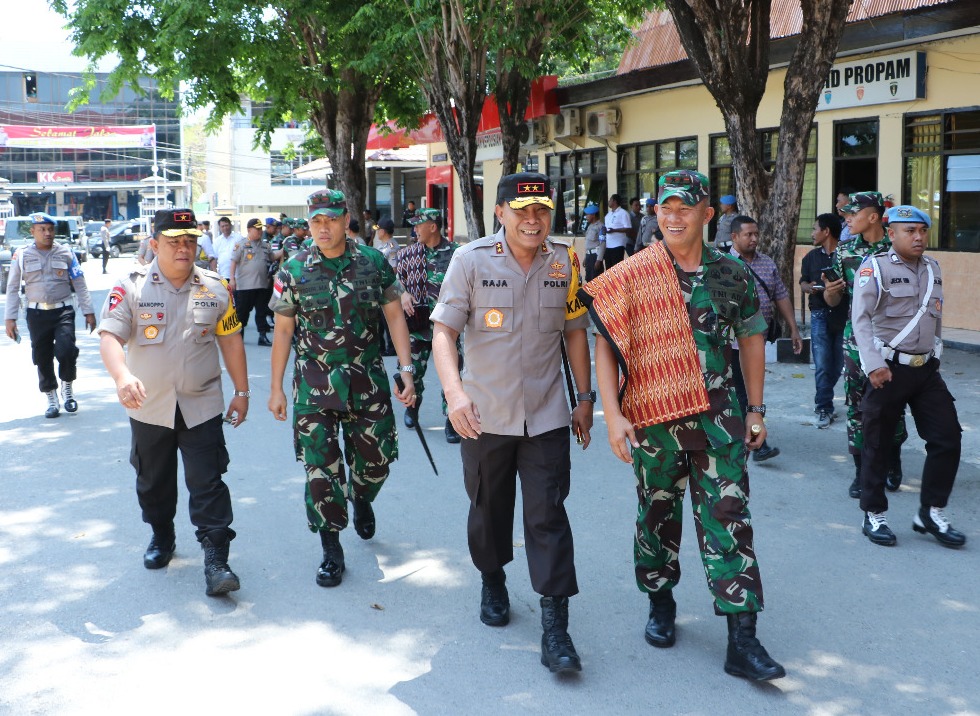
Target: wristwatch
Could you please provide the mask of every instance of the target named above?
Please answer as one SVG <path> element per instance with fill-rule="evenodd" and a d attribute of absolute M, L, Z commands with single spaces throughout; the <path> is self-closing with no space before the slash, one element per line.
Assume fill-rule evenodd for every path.
<path fill-rule="evenodd" d="M 595 390 L 591 390 L 593 391 L 579 393 L 575 396 L 578 402 L 587 401 L 594 403 L 596 402 L 597 395 Z"/>
<path fill-rule="evenodd" d="M 416 371 L 413 363 L 408 365 L 398 365 L 397 367 L 399 372 L 406 372 L 414 376 Z"/>
<path fill-rule="evenodd" d="M 765 403 L 760 405 L 747 405 L 747 412 L 757 413 L 764 417 L 766 413 L 766 407 Z"/>
<path fill-rule="evenodd" d="M 251 393 L 249 389 L 245 391 L 235 391 L 235 396 L 237 397 L 241 397 L 250 398 Z"/>

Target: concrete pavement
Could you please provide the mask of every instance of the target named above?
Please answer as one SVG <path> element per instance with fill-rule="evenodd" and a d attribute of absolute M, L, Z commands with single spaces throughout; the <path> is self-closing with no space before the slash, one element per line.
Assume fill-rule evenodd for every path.
<path fill-rule="evenodd" d="M 178 555 L 166 570 L 147 572 L 140 561 L 149 534 L 136 505 L 127 420 L 99 360 L 96 339 L 80 330 L 79 413 L 45 421 L 27 339 L 20 345 L 0 339 L 3 374 L 0 432 L 3 496 L 0 505 L 0 714 L 153 714 L 226 712 L 284 714 L 635 714 L 652 712 L 694 714 L 980 714 L 980 563 L 980 355 L 952 350 L 944 358 L 943 373 L 957 399 L 964 431 L 963 461 L 948 513 L 971 542 L 956 552 L 911 531 L 923 458 L 922 441 L 912 437 L 905 451 L 905 485 L 891 499 L 890 519 L 899 541 L 897 548 L 874 547 L 860 533 L 861 512 L 845 492 L 853 473 L 842 421 L 823 431 L 812 426 L 813 373 L 807 365 L 771 364 L 766 393 L 771 440 L 783 454 L 765 465 L 752 466 L 752 506 L 767 606 L 758 623 L 761 641 L 787 669 L 787 678 L 758 686 L 724 674 L 725 622 L 712 614 L 689 512 L 682 554 L 685 575 L 678 588 L 678 641 L 672 650 L 653 649 L 642 640 L 648 600 L 634 586 L 631 551 L 635 496 L 631 468 L 614 460 L 606 442 L 600 405 L 592 445 L 585 453 L 573 447 L 573 489 L 567 504 L 575 534 L 581 594 L 571 600 L 571 632 L 585 667 L 580 677 L 556 679 L 539 663 L 540 617 L 537 596 L 529 588 L 520 519 L 515 526 L 515 561 L 507 568 L 513 615 L 509 627 L 493 630 L 478 622 L 479 577 L 468 559 L 458 448 L 445 444 L 437 401 L 426 401 L 420 414 L 442 476 L 434 477 L 413 432 L 400 427 L 401 457 L 376 504 L 378 534 L 368 543 L 344 531 L 348 570 L 340 588 L 322 590 L 313 583 L 320 545 L 305 527 L 302 468 L 293 458 L 289 425 L 276 423 L 268 412 L 268 349 L 258 347 L 252 327 L 245 333 L 253 398 L 247 423 L 225 433 L 233 463 L 227 476 L 236 513 L 231 562 L 243 586 L 229 598 L 205 597 L 201 558 L 182 496 L 177 518 Z M 91 261 L 85 271 L 100 307 L 111 282 Z M 109 269 L 123 272 L 131 259 L 112 259 Z"/>

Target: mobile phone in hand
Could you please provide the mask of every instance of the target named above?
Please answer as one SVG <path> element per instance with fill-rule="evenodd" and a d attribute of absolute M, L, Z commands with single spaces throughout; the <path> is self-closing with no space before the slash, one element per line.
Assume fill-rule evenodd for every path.
<path fill-rule="evenodd" d="M 826 278 L 829 282 L 835 282 L 841 279 L 835 270 L 831 267 L 828 267 L 822 271 L 822 272 Z"/>

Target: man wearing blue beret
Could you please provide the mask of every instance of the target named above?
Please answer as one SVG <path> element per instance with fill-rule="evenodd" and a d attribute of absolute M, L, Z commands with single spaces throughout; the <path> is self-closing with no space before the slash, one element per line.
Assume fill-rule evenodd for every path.
<path fill-rule="evenodd" d="M 907 405 L 926 448 L 918 510 L 913 519 L 913 531 L 934 536 L 941 545 L 955 549 L 964 545 L 967 537 L 953 528 L 944 513 L 960 462 L 962 431 L 952 397 L 939 371 L 942 350 L 941 325 L 944 296 L 942 277 L 938 261 L 923 254 L 929 241 L 930 217 L 917 207 L 905 205 L 888 209 L 888 232 L 892 245 L 886 254 L 866 256 L 856 276 L 852 309 L 852 323 L 862 369 L 868 379 L 861 405 L 863 435 L 860 506 L 864 514 L 862 531 L 873 544 L 891 546 L 898 542 L 886 519 L 888 500 L 884 491 L 893 435 L 903 408 Z"/>

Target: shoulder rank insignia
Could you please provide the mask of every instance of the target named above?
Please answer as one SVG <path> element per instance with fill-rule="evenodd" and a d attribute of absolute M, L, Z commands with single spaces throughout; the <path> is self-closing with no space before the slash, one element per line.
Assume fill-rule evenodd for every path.
<path fill-rule="evenodd" d="M 495 254 L 500 255 L 504 254 L 503 243 L 504 242 L 497 241 L 494 246 L 495 252 Z"/>

